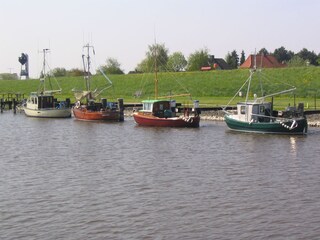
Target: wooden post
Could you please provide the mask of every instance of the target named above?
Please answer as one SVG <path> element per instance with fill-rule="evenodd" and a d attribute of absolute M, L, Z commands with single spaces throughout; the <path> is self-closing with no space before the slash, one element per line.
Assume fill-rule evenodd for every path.
<path fill-rule="evenodd" d="M 13 113 L 16 114 L 16 109 L 17 103 L 14 97 L 13 100 Z"/>
<path fill-rule="evenodd" d="M 118 107 L 120 111 L 119 121 L 124 121 L 124 106 L 123 99 L 121 98 L 116 99 L 118 100 Z"/>
<path fill-rule="evenodd" d="M 3 108 L 4 102 L 2 97 L 0 101 L 0 106 L 1 110 L 0 110 L 2 114 L 3 112 Z"/>

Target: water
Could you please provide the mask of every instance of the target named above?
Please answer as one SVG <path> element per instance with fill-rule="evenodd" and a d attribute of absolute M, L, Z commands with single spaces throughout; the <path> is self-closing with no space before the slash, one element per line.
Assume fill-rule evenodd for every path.
<path fill-rule="evenodd" d="M 28 118 L 21 114 L 13 115 L 10 111 L 0 115 L 1 142 L 0 149 L 0 239 L 136 239 L 320 239 L 320 169 L 319 150 L 320 128 L 309 128 L 308 136 L 279 136 L 236 133 L 228 130 L 223 122 L 202 122 L 200 129 L 166 129 L 138 127 L 131 118 L 122 123 L 99 123 L 83 122 L 72 119 L 61 119 L 53 120 Z"/>

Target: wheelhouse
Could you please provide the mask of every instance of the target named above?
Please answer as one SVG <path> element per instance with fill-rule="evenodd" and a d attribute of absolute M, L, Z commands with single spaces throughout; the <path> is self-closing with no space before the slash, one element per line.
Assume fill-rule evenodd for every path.
<path fill-rule="evenodd" d="M 238 103 L 237 106 L 238 119 L 242 121 L 246 121 L 265 122 L 269 122 L 271 118 L 270 117 L 272 114 L 272 104 L 269 102 L 263 103 L 248 102 L 244 103 Z"/>
<path fill-rule="evenodd" d="M 145 100 L 141 102 L 143 106 L 142 110 L 139 112 L 148 113 L 149 113 L 155 116 L 160 117 L 166 117 L 166 118 L 174 116 L 174 115 L 176 104 L 174 100 Z"/>
<path fill-rule="evenodd" d="M 42 95 L 38 96 L 34 94 L 33 96 L 33 94 L 28 98 L 27 103 L 27 104 L 30 108 L 31 107 L 39 109 L 46 108 L 51 108 L 55 107 L 54 105 L 55 101 L 54 96 L 44 96 Z"/>

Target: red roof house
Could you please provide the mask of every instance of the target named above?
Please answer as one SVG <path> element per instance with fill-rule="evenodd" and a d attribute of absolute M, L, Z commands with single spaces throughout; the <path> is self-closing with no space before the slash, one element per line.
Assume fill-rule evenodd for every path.
<path fill-rule="evenodd" d="M 279 63 L 276 58 L 272 55 L 250 55 L 242 65 L 240 65 L 240 68 L 254 68 L 255 65 L 256 67 L 257 68 L 277 68 L 286 67 L 286 64 Z"/>

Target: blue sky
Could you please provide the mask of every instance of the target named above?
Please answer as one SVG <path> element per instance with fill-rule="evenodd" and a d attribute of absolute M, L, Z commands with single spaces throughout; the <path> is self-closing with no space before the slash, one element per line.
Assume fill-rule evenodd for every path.
<path fill-rule="evenodd" d="M 320 1 L 314 0 L 270 0 L 266 1 L 256 0 L 163 0 L 159 1 L 151 0 L 92 0 L 88 1 L 80 0 L 0 0 L 0 72 L 20 72 L 20 66 L 18 59 L 22 52 L 27 53 L 30 59 L 30 75 L 37 78 L 41 69 L 42 56 L 39 52 L 44 48 L 50 48 L 52 53 L 48 56 L 50 68 L 63 67 L 67 69 L 76 68 L 82 68 L 81 62 L 82 46 L 88 42 L 95 46 L 96 54 L 95 62 L 97 66 L 105 63 L 106 58 L 116 58 L 126 72 L 133 70 L 140 61 L 144 58 L 148 45 L 153 44 L 156 38 L 158 43 L 164 43 L 169 50 L 169 54 L 180 50 L 187 58 L 193 52 L 200 49 L 207 48 L 212 55 L 223 58 L 229 52 L 235 50 L 239 53 L 244 49 L 246 56 L 263 47 L 270 51 L 283 46 L 288 50 L 297 52 L 304 48 L 320 53 L 320 34 L 319 30 L 320 22 L 319 14 L 320 10 Z"/>

